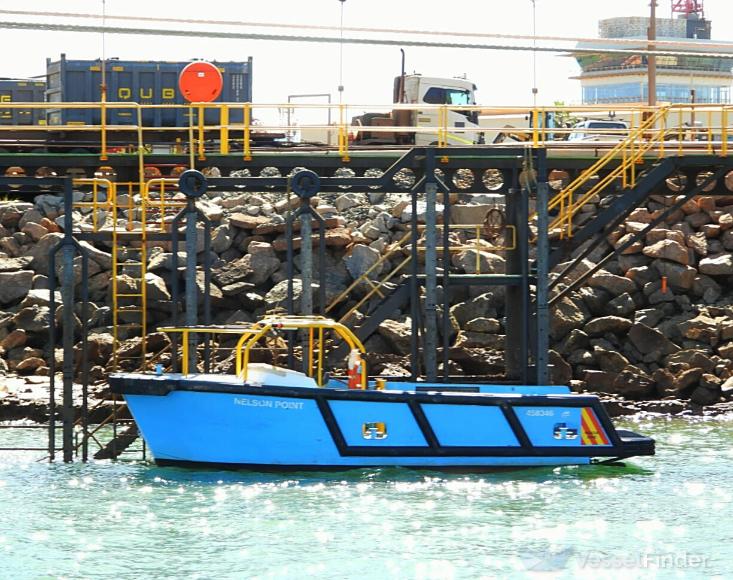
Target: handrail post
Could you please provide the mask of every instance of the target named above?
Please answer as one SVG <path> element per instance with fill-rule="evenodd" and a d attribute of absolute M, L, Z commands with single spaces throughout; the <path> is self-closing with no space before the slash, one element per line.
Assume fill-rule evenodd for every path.
<path fill-rule="evenodd" d="M 243 141 L 244 161 L 251 161 L 252 159 L 250 145 L 251 117 L 251 103 L 245 103 L 243 106 L 243 120 L 244 124 L 243 135 Z"/>
<path fill-rule="evenodd" d="M 101 148 L 100 161 L 107 161 L 108 159 L 107 151 L 106 114 L 106 90 L 102 90 L 102 100 L 100 108 L 101 120 Z"/>
<path fill-rule="evenodd" d="M 188 374 L 189 366 L 189 332 L 186 328 L 182 332 L 182 354 L 181 369 L 184 376 Z"/>
<path fill-rule="evenodd" d="M 220 112 L 220 153 L 223 155 L 229 155 L 229 110 L 227 104 L 222 104 Z"/>
<path fill-rule="evenodd" d="M 338 135 L 339 147 L 339 154 L 344 162 L 351 161 L 348 152 L 348 131 L 346 125 L 346 105 L 342 103 L 338 104 L 339 110 L 339 131 Z"/>
<path fill-rule="evenodd" d="M 144 180 L 144 130 L 142 120 L 142 110 L 139 104 L 136 105 L 137 119 L 138 156 L 139 188 L 142 189 Z M 128 203 L 131 205 L 133 197 L 130 193 Z M 127 214 L 132 216 L 132 211 Z"/>
<path fill-rule="evenodd" d="M 721 152 L 721 156 L 726 157 L 728 152 L 728 108 L 723 105 L 722 116 L 722 137 Z"/>
<path fill-rule="evenodd" d="M 438 131 L 439 138 L 438 143 L 439 147 L 448 147 L 448 110 L 446 105 L 441 105 L 439 112 L 439 133 Z"/>
<path fill-rule="evenodd" d="M 189 139 L 189 169 L 195 169 L 195 145 L 193 123 L 193 107 L 189 105 L 189 111 L 188 115 L 189 119 L 188 135 Z"/>
<path fill-rule="evenodd" d="M 206 158 L 205 153 L 205 143 L 204 120 L 204 113 L 205 113 L 203 105 L 199 105 L 198 108 L 198 159 L 203 162 Z"/>
<path fill-rule="evenodd" d="M 683 125 L 683 114 L 681 106 L 678 110 L 678 156 L 682 156 L 682 144 L 684 136 Z M 691 132 L 694 137 L 694 125 L 691 125 Z"/>
<path fill-rule="evenodd" d="M 667 122 L 667 116 L 669 112 L 669 108 L 664 108 L 661 115 L 660 122 L 660 127 L 658 133 L 659 149 L 658 158 L 662 158 L 665 153 L 664 139 L 666 130 Z"/>

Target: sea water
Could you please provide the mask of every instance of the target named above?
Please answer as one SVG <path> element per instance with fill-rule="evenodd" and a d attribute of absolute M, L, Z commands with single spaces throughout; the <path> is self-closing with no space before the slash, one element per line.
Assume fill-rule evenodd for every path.
<path fill-rule="evenodd" d="M 39 461 L 39 452 L 0 452 L 0 580 L 59 578 L 150 579 L 325 578 L 733 578 L 733 416 L 711 419 L 646 418 L 619 423 L 657 439 L 657 456 L 627 460 L 625 467 L 603 466 L 544 468 L 484 474 L 454 474 L 396 469 L 367 469 L 336 473 L 273 474 L 164 468 L 142 461 L 97 462 L 68 464 Z M 26 430 L 0 430 L 0 446 L 43 444 L 43 434 Z"/>

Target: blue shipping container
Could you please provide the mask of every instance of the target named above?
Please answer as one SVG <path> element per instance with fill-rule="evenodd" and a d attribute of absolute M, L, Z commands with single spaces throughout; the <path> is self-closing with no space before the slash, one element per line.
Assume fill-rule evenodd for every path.
<path fill-rule="evenodd" d="M 43 103 L 46 86 L 44 81 L 32 79 L 0 79 L 0 103 L 18 102 Z M 45 123 L 45 110 L 40 108 L 32 109 L 9 108 L 5 109 L 0 108 L 0 125 L 32 125 Z"/>
<path fill-rule="evenodd" d="M 160 105 L 187 104 L 178 87 L 178 75 L 189 62 L 135 61 L 124 61 L 112 59 L 106 61 L 107 102 L 131 102 Z M 63 53 L 60 60 L 53 62 L 47 58 L 47 83 L 46 99 L 49 103 L 70 102 L 101 102 L 101 60 L 67 60 Z M 252 101 L 252 57 L 245 62 L 213 62 L 222 73 L 224 84 L 222 92 L 217 102 L 245 103 Z M 184 108 L 159 109 L 143 110 L 143 125 L 156 127 L 189 126 L 189 110 Z M 99 109 L 48 109 L 48 125 L 79 124 L 100 124 L 101 118 Z M 109 109 L 106 123 L 117 125 L 137 124 L 135 109 Z M 214 109 L 205 111 L 204 121 L 209 125 L 219 124 L 219 111 Z M 242 123 L 244 114 L 242 108 L 230 109 L 229 123 Z M 198 122 L 196 111 L 194 111 L 194 124 Z"/>

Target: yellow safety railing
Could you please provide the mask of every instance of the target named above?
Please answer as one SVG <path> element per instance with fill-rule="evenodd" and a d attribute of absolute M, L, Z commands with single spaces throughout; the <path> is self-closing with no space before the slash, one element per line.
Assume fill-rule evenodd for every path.
<path fill-rule="evenodd" d="M 424 140 L 445 147 L 453 144 L 468 145 L 479 142 L 479 135 L 506 132 L 514 136 L 526 135 L 526 143 L 535 147 L 553 145 L 584 146 L 582 140 L 562 141 L 570 135 L 595 134 L 626 136 L 627 129 L 597 129 L 574 126 L 550 126 L 547 115 L 578 121 L 585 119 L 629 120 L 633 116 L 655 110 L 642 105 L 611 104 L 558 107 L 486 107 L 475 105 L 390 104 L 386 105 L 332 104 L 308 104 L 202 103 L 154 105 L 131 102 L 97 102 L 39 103 L 10 102 L 1 104 L 2 109 L 42 109 L 53 115 L 60 111 L 88 110 L 99 112 L 100 123 L 91 125 L 73 121 L 65 124 L 13 125 L 0 125 L 0 132 L 54 131 L 99 133 L 102 160 L 127 148 L 109 140 L 112 135 L 130 131 L 138 133 L 138 139 L 128 144 L 136 146 L 138 151 L 144 151 L 146 136 L 152 133 L 188 135 L 188 150 L 193 159 L 204 160 L 210 150 L 225 155 L 230 154 L 236 145 L 241 147 L 244 161 L 252 160 L 252 137 L 267 135 L 274 139 L 298 131 L 337 129 L 338 141 L 335 145 L 344 161 L 348 161 L 350 154 L 350 135 L 363 131 L 385 134 L 410 134 L 415 141 L 421 135 L 429 136 Z M 674 105 L 679 116 L 676 122 L 677 129 L 687 122 L 684 114 L 708 123 L 699 131 L 708 134 L 710 144 L 714 143 L 722 130 L 722 153 L 727 155 L 728 105 Z M 255 120 L 254 110 L 259 114 L 271 117 L 284 111 L 291 112 L 320 110 L 337 113 L 338 123 L 261 123 Z M 392 112 L 410 111 L 415 122 L 407 127 L 394 124 L 361 126 L 347 119 L 350 112 L 360 113 L 373 111 L 388 118 Z M 186 126 L 149 126 L 143 124 L 143 114 L 159 110 L 171 111 L 182 110 L 189 121 Z M 109 117 L 119 110 L 132 111 L 128 118 L 136 120 L 130 124 L 109 123 Z M 450 113 L 461 113 L 461 123 L 451 127 Z M 216 123 L 206 123 L 206 114 L 213 111 L 218 114 Z M 468 114 L 479 114 L 478 126 L 466 120 Z M 234 110 L 238 112 L 236 122 L 231 121 Z M 179 137 L 169 139 L 172 145 Z"/>
<path fill-rule="evenodd" d="M 559 209 L 559 214 L 550 224 L 550 229 L 561 228 L 561 235 L 572 236 L 573 218 L 583 205 L 619 178 L 633 188 L 635 181 L 635 165 L 657 144 L 659 156 L 664 155 L 664 130 L 669 107 L 663 107 L 651 114 L 629 133 L 628 137 L 618 143 L 592 165 L 586 169 L 574 180 L 551 199 L 548 205 L 548 210 Z M 621 162 L 610 169 L 603 177 L 598 179 L 589 189 L 575 198 L 580 192 L 580 188 L 584 186 L 593 178 L 597 177 L 599 171 L 606 168 L 618 159 L 621 155 Z M 631 178 L 623 176 L 630 171 Z M 661 128 L 656 127 L 661 121 Z"/>
<path fill-rule="evenodd" d="M 252 350 L 261 339 L 282 330 L 306 330 L 308 334 L 308 352 L 304 353 L 307 357 L 307 376 L 316 378 L 317 385 L 323 386 L 325 377 L 324 362 L 326 331 L 332 331 L 347 344 L 350 350 L 356 350 L 364 356 L 365 348 L 361 342 L 349 328 L 340 323 L 330 319 L 318 316 L 268 316 L 253 324 L 233 326 L 175 327 L 159 328 L 163 332 L 181 334 L 181 370 L 184 375 L 189 374 L 189 338 L 191 334 L 223 334 L 240 335 L 235 348 L 235 374 L 246 382 L 248 378 L 248 369 Z M 368 376 L 365 362 L 362 360 L 360 382 L 362 389 L 366 389 Z"/>
<path fill-rule="evenodd" d="M 516 249 L 516 241 L 517 239 L 516 226 L 512 225 L 505 225 L 500 228 L 511 233 L 510 242 L 502 244 L 494 244 L 488 243 L 484 238 L 488 227 L 484 224 L 449 224 L 449 230 L 461 230 L 473 232 L 474 236 L 473 240 L 461 244 L 448 246 L 447 250 L 452 253 L 456 253 L 471 250 L 476 252 L 475 270 L 477 274 L 481 273 L 480 261 L 481 257 L 480 252 L 489 252 L 510 251 Z M 435 246 L 438 252 L 444 251 L 444 246 L 440 245 Z M 420 252 L 425 250 L 425 246 L 418 245 L 416 249 Z M 439 223 L 435 228 L 441 232 L 444 226 Z M 425 229 L 426 226 L 418 226 L 419 229 Z"/>
<path fill-rule="evenodd" d="M 73 202 L 72 208 L 92 208 L 92 222 L 93 232 L 98 232 L 100 228 L 98 220 L 99 210 L 109 211 L 117 204 L 116 197 L 117 184 L 109 179 L 105 178 L 79 178 L 73 180 L 73 186 L 80 186 L 91 185 L 92 189 L 91 193 L 92 197 L 92 201 L 86 201 Z M 101 189 L 103 189 L 105 198 L 103 202 L 99 200 Z"/>
<path fill-rule="evenodd" d="M 169 191 L 173 193 L 178 184 L 178 178 L 156 178 L 145 181 L 141 194 L 143 202 L 142 212 L 146 212 L 153 208 L 157 210 L 159 215 L 159 228 L 161 232 L 165 232 L 167 228 L 165 219 L 168 215 L 167 210 L 172 209 L 179 209 L 186 206 L 186 202 L 180 201 L 174 201 L 166 197 L 166 192 Z M 149 194 L 155 187 L 159 193 L 157 200 Z M 170 189 L 166 190 L 166 186 L 170 186 Z"/>
<path fill-rule="evenodd" d="M 339 323 L 346 323 L 359 308 L 375 295 L 385 298 L 382 289 L 410 263 L 413 258 L 409 254 L 405 257 L 387 273 L 377 280 L 372 279 L 373 273 L 381 270 L 382 265 L 386 263 L 397 254 L 407 252 L 410 246 L 405 246 L 411 237 L 412 232 L 408 230 L 399 240 L 389 245 L 384 253 L 365 271 L 327 305 L 325 312 L 327 314 L 346 298 L 350 296 L 354 288 L 361 284 L 366 284 L 371 288 L 339 319 Z M 462 244 L 448 247 L 448 251 L 452 253 L 474 249 L 476 253 L 476 273 L 481 274 L 481 251 L 508 251 L 516 248 L 516 227 L 511 225 L 502 226 L 502 230 L 512 232 L 511 242 L 504 245 L 488 244 L 484 238 L 487 228 L 486 224 L 450 224 L 448 229 L 473 231 L 475 236 L 473 243 Z M 424 251 L 424 246 L 418 245 L 416 249 L 420 252 Z M 438 245 L 435 250 L 442 252 L 444 246 Z M 443 226 L 439 223 L 436 227 L 442 230 Z M 418 228 L 424 229 L 425 225 Z"/>

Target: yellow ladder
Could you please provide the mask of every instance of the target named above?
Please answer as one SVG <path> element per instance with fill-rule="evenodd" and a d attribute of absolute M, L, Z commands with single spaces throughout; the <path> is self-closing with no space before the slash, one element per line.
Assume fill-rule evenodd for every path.
<path fill-rule="evenodd" d="M 130 201 L 121 207 L 117 195 L 117 184 L 108 178 L 79 178 L 73 181 L 75 186 L 91 186 L 92 200 L 73 203 L 73 208 L 87 208 L 92 210 L 92 232 L 110 232 L 112 238 L 110 283 L 112 296 L 112 318 L 113 352 L 111 364 L 112 370 L 117 370 L 122 361 L 139 357 L 121 357 L 120 352 L 122 327 L 127 330 L 138 329 L 141 340 L 141 349 L 140 364 L 135 365 L 135 369 L 144 367 L 145 355 L 145 339 L 147 327 L 146 312 L 146 289 L 145 280 L 147 260 L 147 240 L 146 213 L 143 208 L 136 208 L 132 202 L 133 190 L 129 190 Z M 106 220 L 99 220 L 100 209 L 109 212 Z M 120 220 L 120 213 L 127 210 L 127 220 Z M 137 214 L 141 218 L 139 224 L 134 220 Z M 122 321 L 131 317 L 132 321 Z"/>
<path fill-rule="evenodd" d="M 144 369 L 146 356 L 147 310 L 146 274 L 147 270 L 147 226 L 144 195 L 142 195 L 142 207 L 134 207 L 131 203 L 122 209 L 115 203 L 112 209 L 112 271 L 111 275 L 112 299 L 113 353 L 112 370 L 118 369 L 123 362 L 129 360 L 138 360 L 138 356 L 121 356 L 120 350 L 121 338 L 121 330 L 138 330 L 141 341 L 139 362 L 127 370 Z M 120 220 L 120 209 L 128 211 L 127 220 Z M 125 339 L 133 337 L 126 332 Z M 135 220 L 138 215 L 141 221 Z"/>

